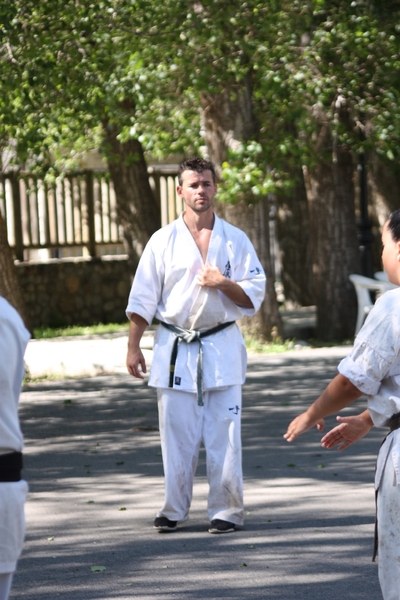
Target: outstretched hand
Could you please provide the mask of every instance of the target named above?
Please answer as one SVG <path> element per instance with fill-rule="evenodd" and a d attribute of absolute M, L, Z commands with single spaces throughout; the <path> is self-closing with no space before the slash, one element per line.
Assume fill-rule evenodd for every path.
<path fill-rule="evenodd" d="M 290 423 L 284 438 L 290 442 L 294 440 L 300 435 L 308 430 L 316 424 L 318 430 L 322 431 L 324 424 L 323 418 L 335 413 L 354 401 L 362 395 L 362 392 L 351 383 L 349 379 L 339 373 L 328 385 L 319 397 L 309 408 L 308 410 L 300 415 Z M 366 411 L 368 419 L 371 420 L 367 411 Z"/>
<path fill-rule="evenodd" d="M 343 450 L 366 435 L 369 431 L 373 424 L 367 410 L 359 415 L 345 417 L 337 416 L 336 419 L 341 423 L 327 433 L 321 440 L 321 445 L 325 448 L 329 449 L 338 446 L 338 450 Z"/>
<path fill-rule="evenodd" d="M 307 412 L 304 412 L 293 420 L 289 425 L 287 431 L 283 437 L 289 442 L 294 441 L 297 437 L 313 427 L 315 425 L 318 431 L 323 431 L 324 427 L 324 419 L 319 419 L 316 421 L 310 419 Z"/>

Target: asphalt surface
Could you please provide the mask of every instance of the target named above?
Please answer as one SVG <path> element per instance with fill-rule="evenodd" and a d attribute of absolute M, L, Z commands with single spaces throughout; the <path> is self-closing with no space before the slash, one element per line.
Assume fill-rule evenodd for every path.
<path fill-rule="evenodd" d="M 122 335 L 107 338 L 52 341 L 52 354 L 68 366 L 66 347 L 84 372 L 93 362 L 91 348 L 104 344 L 103 375 L 29 383 L 21 394 L 20 415 L 26 443 L 24 476 L 31 485 L 26 507 L 27 535 L 10 599 L 39 600 L 134 599 L 147 600 L 258 599 L 313 600 L 345 598 L 349 600 L 381 600 L 376 564 L 371 562 L 374 522 L 373 476 L 376 456 L 384 431 L 375 429 L 366 438 L 344 452 L 322 450 L 319 444 L 320 434 L 313 430 L 291 445 L 281 438 L 289 421 L 312 401 L 335 374 L 337 364 L 350 348 L 308 349 L 276 355 L 252 355 L 249 359 L 248 377 L 244 389 L 243 424 L 243 446 L 246 522 L 242 530 L 226 535 L 209 535 L 206 511 L 207 483 L 202 449 L 195 484 L 190 520 L 173 533 L 159 534 L 151 525 L 163 498 L 163 479 L 155 391 L 124 373 L 126 340 Z M 28 348 L 39 364 L 46 362 L 45 342 L 33 341 Z M 366 405 L 361 398 L 346 414 L 356 413 Z M 334 425 L 334 417 L 328 419 L 328 426 Z"/>

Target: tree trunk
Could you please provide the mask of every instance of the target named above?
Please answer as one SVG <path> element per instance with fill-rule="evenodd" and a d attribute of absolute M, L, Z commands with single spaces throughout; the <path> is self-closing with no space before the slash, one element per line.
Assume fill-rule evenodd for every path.
<path fill-rule="evenodd" d="M 374 197 L 375 212 L 382 226 L 388 217 L 390 213 L 399 208 L 400 186 L 400 175 L 398 169 L 398 164 L 384 158 L 376 153 L 369 153 L 368 158 L 368 169 L 369 181 Z"/>
<path fill-rule="evenodd" d="M 310 217 L 303 172 L 299 170 L 296 184 L 290 195 L 278 196 L 277 228 L 282 268 L 281 275 L 284 291 L 285 299 L 295 305 L 310 306 L 315 304 L 313 285 L 313 277 L 312 256 L 310 240 Z"/>
<path fill-rule="evenodd" d="M 154 196 L 150 186 L 145 158 L 141 143 L 136 139 L 132 139 L 125 143 L 121 143 L 117 138 L 118 132 L 114 126 L 105 124 L 104 128 L 105 136 L 105 146 L 108 164 L 116 195 L 118 217 L 123 229 L 125 245 L 132 274 L 136 271 L 137 264 L 145 246 L 150 237 L 161 225 L 161 214 L 159 202 Z"/>
<path fill-rule="evenodd" d="M 329 160 L 329 155 L 332 151 L 333 145 L 330 125 L 326 121 L 321 123 L 318 141 L 318 149 L 321 157 L 319 163 L 308 171 L 306 180 L 311 222 L 311 240 L 313 256 L 314 284 L 317 312 L 317 338 L 324 341 L 342 341 L 353 337 L 357 311 L 356 298 L 354 288 L 348 278 L 351 273 L 358 273 L 360 269 L 360 258 L 355 220 L 354 187 L 353 183 L 354 167 L 351 153 L 346 145 L 336 147 L 333 160 Z"/>
<path fill-rule="evenodd" d="M 228 148 L 236 149 L 242 141 L 247 141 L 253 138 L 256 132 L 256 126 L 253 116 L 252 110 L 250 77 L 247 77 L 243 85 L 236 85 L 224 90 L 220 95 L 213 95 L 203 92 L 200 97 L 202 112 L 202 120 L 204 128 L 204 136 L 209 157 L 214 164 L 218 178 L 221 178 L 222 164 L 226 160 Z"/>
<path fill-rule="evenodd" d="M 372 238 L 373 272 L 382 270 L 381 253 L 382 249 L 381 240 L 382 229 L 391 212 L 399 208 L 400 188 L 400 176 L 398 170 L 398 165 L 376 153 L 369 152 L 367 157 L 368 179 L 368 189 L 370 200 L 370 216 L 372 223 Z"/>
<path fill-rule="evenodd" d="M 22 318 L 27 329 L 31 332 L 30 322 L 24 299 L 22 294 L 18 276 L 17 268 L 14 262 L 13 252 L 8 243 L 6 224 L 0 211 L 0 294 L 15 308 Z"/>
<path fill-rule="evenodd" d="M 237 147 L 241 143 L 255 138 L 256 126 L 252 112 L 250 76 L 240 85 L 233 85 L 218 95 L 213 95 L 206 93 L 201 94 L 202 117 L 208 153 L 210 159 L 215 165 L 217 177 L 221 176 L 222 164 L 226 159 L 228 149 Z M 281 337 L 283 333 L 282 323 L 278 308 L 274 284 L 274 279 L 270 251 L 267 202 L 266 198 L 258 203 L 249 205 L 246 201 L 233 205 L 225 205 L 217 204 L 216 209 L 219 215 L 240 228 L 247 234 L 254 246 L 267 276 L 267 286 L 266 297 L 261 308 L 256 317 L 243 319 L 241 323 L 244 330 L 251 335 L 255 335 L 261 339 L 269 341 L 277 335 Z"/>

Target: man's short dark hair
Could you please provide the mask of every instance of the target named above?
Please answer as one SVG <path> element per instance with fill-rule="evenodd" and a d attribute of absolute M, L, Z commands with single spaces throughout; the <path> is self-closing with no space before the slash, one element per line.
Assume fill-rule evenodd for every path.
<path fill-rule="evenodd" d="M 388 219 L 387 225 L 390 232 L 391 232 L 392 238 L 395 242 L 400 241 L 400 209 L 398 209 L 393 212 L 390 215 Z"/>
<path fill-rule="evenodd" d="M 216 178 L 214 166 L 211 162 L 198 157 L 194 157 L 185 160 L 180 163 L 178 171 L 178 180 L 180 187 L 182 184 L 182 173 L 187 170 L 196 171 L 194 172 L 201 173 L 207 170 L 211 171 L 213 179 L 214 185 L 216 182 Z"/>

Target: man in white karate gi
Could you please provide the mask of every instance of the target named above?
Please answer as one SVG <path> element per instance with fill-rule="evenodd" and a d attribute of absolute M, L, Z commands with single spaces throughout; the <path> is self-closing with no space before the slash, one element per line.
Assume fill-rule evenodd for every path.
<path fill-rule="evenodd" d="M 130 322 L 127 365 L 130 375 L 141 378 L 146 371 L 145 361 L 139 345 L 143 333 L 155 316 L 160 322 L 154 341 L 154 352 L 149 384 L 157 388 L 160 432 L 165 480 L 165 500 L 154 521 L 154 527 L 161 532 L 174 531 L 178 523 L 187 520 L 191 502 L 193 482 L 201 442 L 205 446 L 207 474 L 209 484 L 208 513 L 211 533 L 229 533 L 243 524 L 243 495 L 240 424 L 241 420 L 241 387 L 245 380 L 246 350 L 242 335 L 235 321 L 241 317 L 254 315 L 260 306 L 265 294 L 265 276 L 252 244 L 242 231 L 216 216 L 213 210 L 213 201 L 217 191 L 213 164 L 197 157 L 185 161 L 180 165 L 177 192 L 184 202 L 185 210 L 179 218 L 154 234 L 145 248 L 134 279 L 126 311 Z"/>

